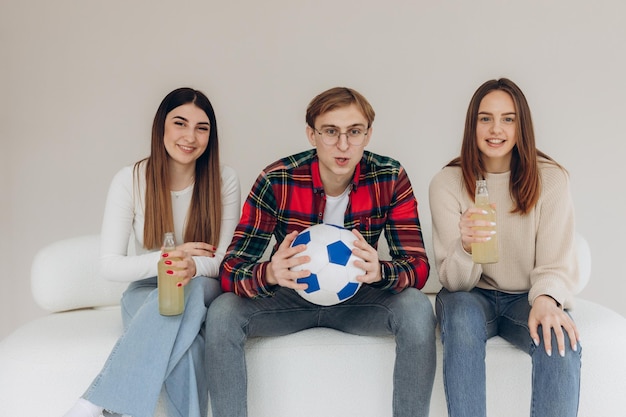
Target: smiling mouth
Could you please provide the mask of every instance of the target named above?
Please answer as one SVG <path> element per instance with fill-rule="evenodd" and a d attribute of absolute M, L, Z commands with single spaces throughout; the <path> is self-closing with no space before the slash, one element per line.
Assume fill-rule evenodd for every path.
<path fill-rule="evenodd" d="M 493 144 L 496 145 L 501 144 L 505 142 L 505 139 L 488 139 L 486 140 L 489 144 Z"/>
<path fill-rule="evenodd" d="M 178 145 L 180 149 L 186 152 L 192 152 L 195 148 L 183 145 Z"/>

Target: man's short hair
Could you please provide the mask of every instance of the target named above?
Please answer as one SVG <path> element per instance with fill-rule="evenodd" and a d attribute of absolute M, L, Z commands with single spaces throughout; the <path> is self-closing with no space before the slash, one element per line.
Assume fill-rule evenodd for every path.
<path fill-rule="evenodd" d="M 364 96 L 355 90 L 345 87 L 336 87 L 325 91 L 314 98 L 308 105 L 306 113 L 306 124 L 312 128 L 315 128 L 315 119 L 319 116 L 335 109 L 355 104 L 366 118 L 368 123 L 368 128 L 372 125 L 375 115 L 373 108 Z"/>

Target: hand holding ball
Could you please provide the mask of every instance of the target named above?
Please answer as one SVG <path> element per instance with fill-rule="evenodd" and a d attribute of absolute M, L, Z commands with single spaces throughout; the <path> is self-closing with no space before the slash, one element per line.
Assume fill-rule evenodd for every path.
<path fill-rule="evenodd" d="M 309 287 L 305 290 L 297 291 L 303 298 L 312 303 L 320 305 L 328 306 L 340 303 L 354 296 L 362 284 L 356 280 L 357 276 L 366 274 L 363 270 L 354 266 L 354 261 L 361 258 L 352 255 L 353 243 L 357 238 L 353 233 L 344 228 L 326 224 L 317 224 L 302 231 L 293 242 L 291 246 L 303 244 L 307 246 L 306 250 L 294 256 L 310 256 L 311 262 L 291 268 L 296 271 L 308 270 L 312 273 L 307 277 L 298 279 L 297 283 L 306 283 Z"/>

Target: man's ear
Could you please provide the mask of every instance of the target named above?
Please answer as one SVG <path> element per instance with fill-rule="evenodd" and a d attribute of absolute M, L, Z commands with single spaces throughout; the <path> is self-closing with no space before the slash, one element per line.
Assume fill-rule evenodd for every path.
<path fill-rule="evenodd" d="M 364 147 L 368 145 L 370 140 L 373 133 L 373 128 L 374 127 L 370 126 L 367 131 L 367 134 L 365 138 L 364 142 L 362 146 Z"/>
<path fill-rule="evenodd" d="M 316 147 L 317 142 L 316 141 L 316 134 L 314 129 L 307 125 L 306 128 L 306 134 L 309 141 L 312 147 Z"/>

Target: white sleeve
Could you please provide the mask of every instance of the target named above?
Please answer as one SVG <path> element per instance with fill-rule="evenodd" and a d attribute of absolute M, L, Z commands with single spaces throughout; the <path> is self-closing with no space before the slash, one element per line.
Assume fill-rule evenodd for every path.
<path fill-rule="evenodd" d="M 157 264 L 160 254 L 159 250 L 137 255 L 129 255 L 129 243 L 136 220 L 137 215 L 133 193 L 133 166 L 123 168 L 114 177 L 110 186 L 105 206 L 101 235 L 100 273 L 104 278 L 115 281 L 129 282 L 155 276 L 157 275 Z M 138 226 L 143 232 L 143 223 Z"/>
<path fill-rule="evenodd" d="M 227 249 L 231 242 L 236 227 L 240 219 L 241 209 L 240 201 L 241 199 L 240 186 L 237 174 L 231 167 L 223 166 L 221 171 L 222 179 L 222 222 L 219 242 L 217 245 L 217 250 L 214 257 L 195 256 L 194 260 L 196 264 L 196 276 L 218 277 L 219 273 L 219 269 Z M 213 244 L 213 242 L 206 242 Z"/>

